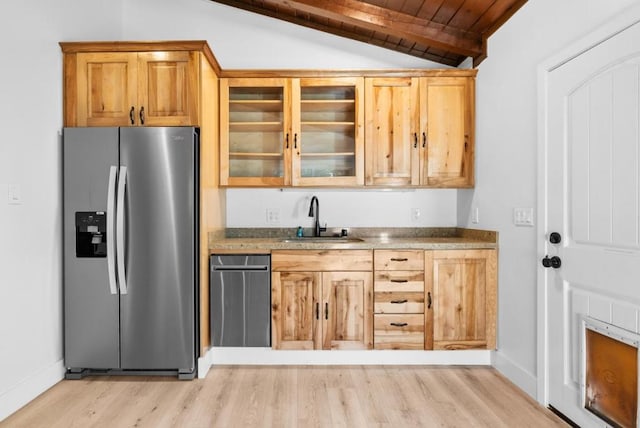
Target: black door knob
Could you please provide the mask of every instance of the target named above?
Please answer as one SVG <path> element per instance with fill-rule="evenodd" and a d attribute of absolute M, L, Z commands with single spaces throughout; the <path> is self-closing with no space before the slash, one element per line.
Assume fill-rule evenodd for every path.
<path fill-rule="evenodd" d="M 547 254 L 542 260 L 542 265 L 546 268 L 553 267 L 551 268 L 557 269 L 561 267 L 561 261 L 560 257 L 556 256 L 550 257 Z"/>
<path fill-rule="evenodd" d="M 560 233 L 556 232 L 552 232 L 549 236 L 549 242 L 552 244 L 558 244 L 560 243 L 562 239 Z"/>

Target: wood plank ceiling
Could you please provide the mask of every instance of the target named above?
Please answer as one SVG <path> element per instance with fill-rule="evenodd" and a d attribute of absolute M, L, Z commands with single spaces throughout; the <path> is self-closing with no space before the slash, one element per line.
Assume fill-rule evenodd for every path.
<path fill-rule="evenodd" d="M 212 1 L 290 22 L 359 41 L 368 43 L 450 66 L 457 66 L 468 57 L 473 58 L 474 67 L 487 57 L 487 38 L 510 18 L 527 0 L 320 0 L 212 0 Z"/>

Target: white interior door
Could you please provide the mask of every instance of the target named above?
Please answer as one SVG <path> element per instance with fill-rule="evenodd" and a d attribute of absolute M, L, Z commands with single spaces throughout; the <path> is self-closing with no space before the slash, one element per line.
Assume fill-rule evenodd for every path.
<path fill-rule="evenodd" d="M 581 352 L 582 328 L 580 317 L 585 315 L 638 333 L 640 301 L 640 168 L 640 24 L 635 24 L 574 58 L 548 73 L 545 149 L 546 176 L 543 203 L 546 210 L 545 249 L 549 257 L 557 256 L 561 261 L 561 267 L 541 269 L 546 289 L 546 331 L 548 403 L 583 427 L 604 426 L 603 422 L 583 409 L 581 393 Z M 560 233 L 562 240 L 557 245 L 548 241 L 551 231 Z"/>

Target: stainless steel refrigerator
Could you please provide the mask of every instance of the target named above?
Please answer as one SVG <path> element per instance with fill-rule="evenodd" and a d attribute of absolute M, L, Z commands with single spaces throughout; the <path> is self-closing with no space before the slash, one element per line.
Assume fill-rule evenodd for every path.
<path fill-rule="evenodd" d="M 181 378 L 193 378 L 196 372 L 198 340 L 198 187 L 199 129 L 191 127 L 116 127 L 112 128 L 65 128 L 63 132 L 64 266 L 64 347 L 67 378 L 77 378 L 93 373 L 137 374 L 142 373 L 175 373 Z"/>

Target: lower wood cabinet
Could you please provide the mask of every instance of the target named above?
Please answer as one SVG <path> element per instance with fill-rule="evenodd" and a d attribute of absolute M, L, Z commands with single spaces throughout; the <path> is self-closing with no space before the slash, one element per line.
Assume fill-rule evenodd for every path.
<path fill-rule="evenodd" d="M 373 300 L 372 283 L 372 252 L 368 250 L 334 250 L 326 251 L 300 250 L 294 251 L 285 250 L 272 252 L 272 348 L 277 349 L 371 349 L 373 344 L 372 307 Z"/>
<path fill-rule="evenodd" d="M 442 250 L 442 251 L 425 251 L 426 283 L 427 292 L 431 292 L 433 299 L 432 310 L 428 317 L 427 326 L 432 331 L 433 349 L 496 349 L 497 261 L 497 250 Z"/>
<path fill-rule="evenodd" d="M 474 249 L 469 250 L 330 250 L 278 250 L 272 252 L 272 348 L 279 349 L 387 349 L 430 350 L 496 349 L 497 265 L 497 249 Z"/>

